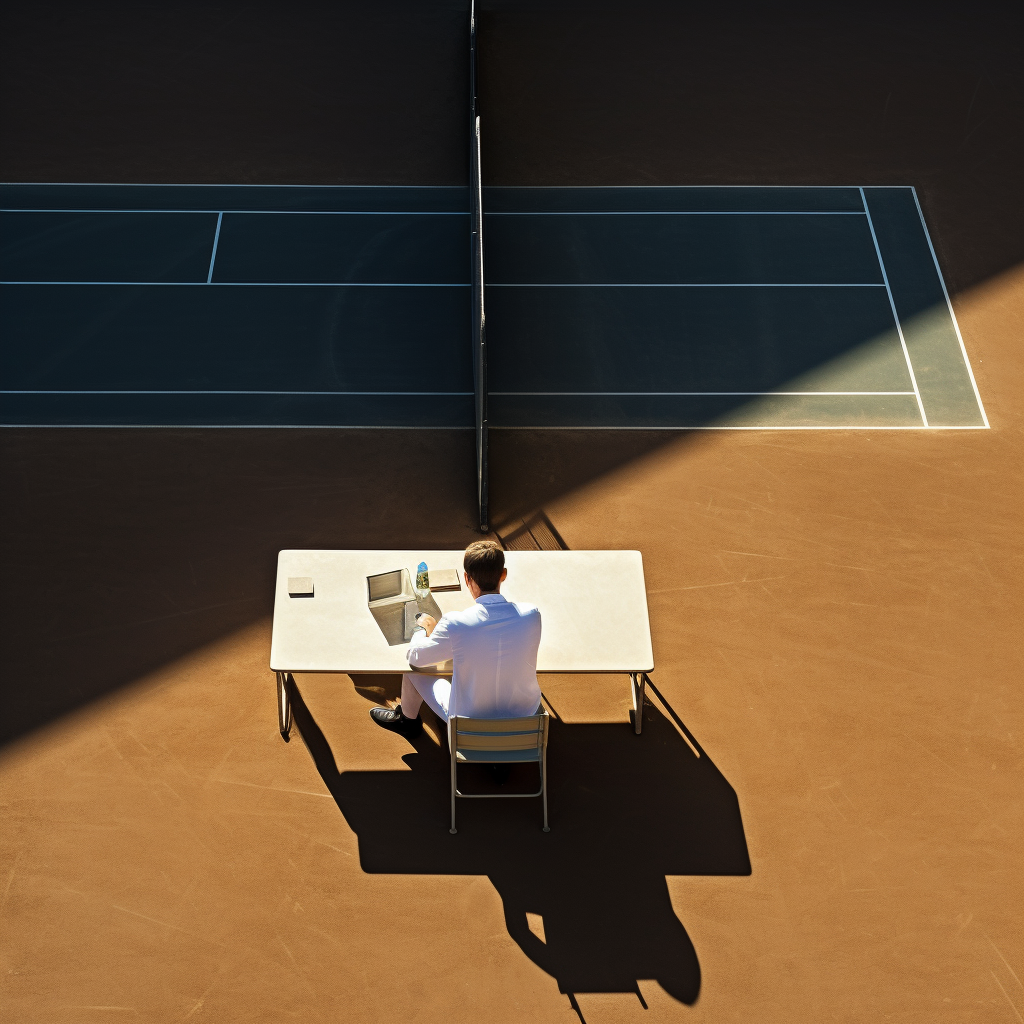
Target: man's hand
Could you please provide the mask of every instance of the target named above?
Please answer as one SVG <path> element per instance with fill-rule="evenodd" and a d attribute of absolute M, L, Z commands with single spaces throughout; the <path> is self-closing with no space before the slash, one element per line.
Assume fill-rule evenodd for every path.
<path fill-rule="evenodd" d="M 437 620 L 432 616 L 426 613 L 420 613 L 415 619 L 417 626 L 423 627 L 428 636 L 432 633 L 437 624 Z"/>

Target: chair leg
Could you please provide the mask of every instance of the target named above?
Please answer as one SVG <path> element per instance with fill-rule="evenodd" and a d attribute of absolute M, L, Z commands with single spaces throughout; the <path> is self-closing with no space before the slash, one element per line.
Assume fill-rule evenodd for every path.
<path fill-rule="evenodd" d="M 543 832 L 550 832 L 548 821 L 547 781 L 546 760 L 546 748 L 542 751 L 541 768 L 542 799 L 543 811 Z"/>
<path fill-rule="evenodd" d="M 457 766 L 454 752 L 451 756 L 451 826 L 449 830 L 450 834 L 457 834 L 456 821 L 456 810 Z"/>

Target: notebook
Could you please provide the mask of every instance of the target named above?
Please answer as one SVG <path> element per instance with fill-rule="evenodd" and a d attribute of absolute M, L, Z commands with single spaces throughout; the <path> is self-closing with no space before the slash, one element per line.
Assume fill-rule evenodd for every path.
<path fill-rule="evenodd" d="M 434 592 L 456 591 L 461 589 L 458 570 L 454 569 L 429 569 L 428 573 L 429 589 Z"/>

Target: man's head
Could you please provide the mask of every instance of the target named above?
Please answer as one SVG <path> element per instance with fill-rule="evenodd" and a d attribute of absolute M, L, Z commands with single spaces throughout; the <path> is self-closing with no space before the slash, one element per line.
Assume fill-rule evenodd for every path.
<path fill-rule="evenodd" d="M 500 545 L 493 541 L 476 541 L 466 548 L 464 559 L 464 569 L 467 576 L 467 584 L 473 584 L 482 593 L 490 593 L 497 592 L 506 575 L 504 553 Z"/>

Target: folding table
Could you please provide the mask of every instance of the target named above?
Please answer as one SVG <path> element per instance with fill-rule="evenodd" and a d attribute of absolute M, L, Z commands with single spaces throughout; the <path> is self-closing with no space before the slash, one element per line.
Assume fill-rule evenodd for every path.
<path fill-rule="evenodd" d="M 462 580 L 462 550 L 292 550 L 279 552 L 270 664 L 277 677 L 279 724 L 282 737 L 287 740 L 292 720 L 286 682 L 293 673 L 389 674 L 412 671 L 406 660 L 407 643 L 390 645 L 368 607 L 368 577 L 404 568 L 415 578 L 417 564 L 425 561 L 430 569 L 457 569 Z M 538 605 L 543 622 L 537 669 L 539 674 L 562 673 L 624 674 L 629 676 L 636 734 L 641 732 L 645 685 L 654 665 L 642 559 L 639 551 L 506 551 L 508 577 L 500 591 L 506 598 Z M 463 581 L 458 591 L 433 592 L 431 596 L 443 613 L 467 608 L 473 601 Z M 313 596 L 290 596 L 288 580 L 296 578 L 312 579 Z M 426 669 L 432 675 L 444 674 L 443 670 Z"/>

